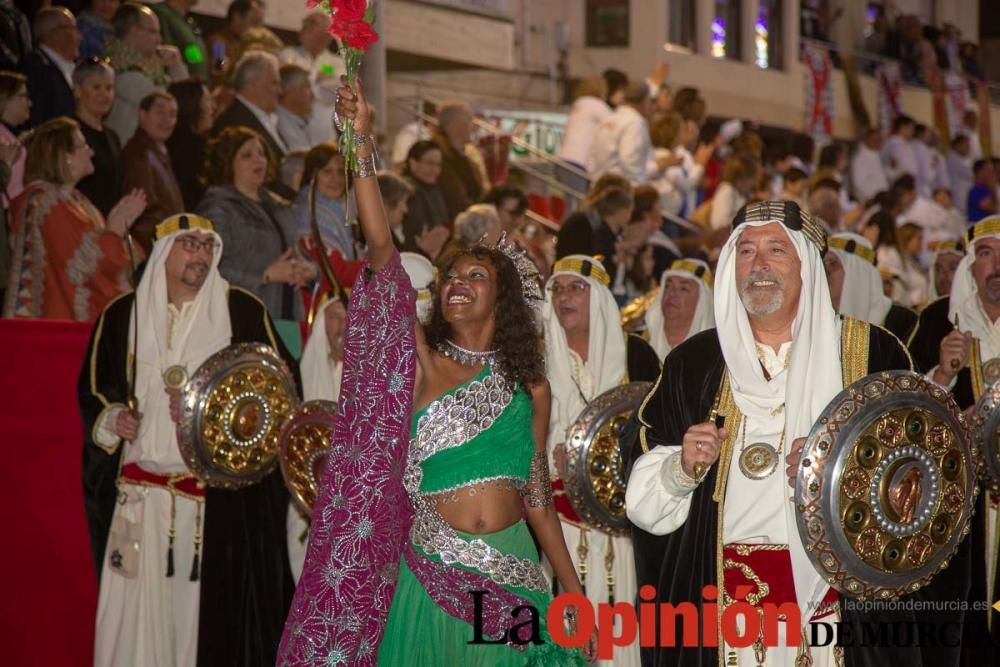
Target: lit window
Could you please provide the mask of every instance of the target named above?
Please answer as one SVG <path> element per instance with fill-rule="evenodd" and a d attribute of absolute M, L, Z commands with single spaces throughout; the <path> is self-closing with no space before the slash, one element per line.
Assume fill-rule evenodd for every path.
<path fill-rule="evenodd" d="M 711 26 L 711 53 L 713 57 L 719 58 L 740 59 L 740 27 L 741 23 L 740 12 L 741 0 L 715 0 L 715 14 Z"/>

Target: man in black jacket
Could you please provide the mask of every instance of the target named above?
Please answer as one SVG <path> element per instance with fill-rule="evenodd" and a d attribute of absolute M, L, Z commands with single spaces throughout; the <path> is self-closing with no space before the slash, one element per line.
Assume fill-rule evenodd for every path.
<path fill-rule="evenodd" d="M 237 94 L 234 100 L 216 119 L 212 129 L 213 136 L 218 134 L 227 127 L 236 126 L 244 126 L 254 130 L 262 136 L 274 158 L 279 162 L 288 150 L 277 130 L 277 110 L 280 93 L 280 84 L 278 60 L 271 54 L 261 51 L 249 51 L 236 64 L 233 76 L 233 84 Z"/>
<path fill-rule="evenodd" d="M 64 7 L 54 6 L 39 9 L 34 21 L 34 33 L 38 46 L 26 55 L 19 68 L 27 77 L 27 87 L 32 103 L 29 124 L 35 126 L 49 119 L 60 116 L 71 116 L 76 108 L 72 87 L 72 75 L 78 55 L 81 38 L 76 26 L 76 21 L 72 13 Z"/>

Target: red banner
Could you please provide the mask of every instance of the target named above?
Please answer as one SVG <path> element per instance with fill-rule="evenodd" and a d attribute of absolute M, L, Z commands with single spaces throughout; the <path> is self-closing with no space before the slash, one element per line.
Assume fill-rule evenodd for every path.
<path fill-rule="evenodd" d="M 899 65 L 895 62 L 883 62 L 876 68 L 876 77 L 879 92 L 878 107 L 879 126 L 883 136 L 887 136 L 891 130 L 893 120 L 902 113 L 901 86 L 901 79 Z"/>
<path fill-rule="evenodd" d="M 806 100 L 805 133 L 811 136 L 817 145 L 829 143 L 833 135 L 833 97 L 832 64 L 827 50 L 811 45 L 807 45 L 802 48 L 806 75 Z"/>

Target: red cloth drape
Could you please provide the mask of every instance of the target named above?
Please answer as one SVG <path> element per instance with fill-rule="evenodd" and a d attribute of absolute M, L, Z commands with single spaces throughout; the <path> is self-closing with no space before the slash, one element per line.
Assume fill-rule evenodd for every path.
<path fill-rule="evenodd" d="M 46 320 L 0 319 L 0 349 L 4 361 L 0 387 L 4 461 L 0 469 L 0 486 L 5 499 L 0 505 L 0 521 L 4 528 L 4 547 L 0 553 L 0 569 L 5 575 L 4 593 L 0 598 L 0 625 L 4 635 L 3 664 L 25 666 L 83 666 L 91 664 L 97 593 L 97 586 L 88 539 L 81 483 L 82 429 L 76 400 L 76 383 L 92 324 Z"/>

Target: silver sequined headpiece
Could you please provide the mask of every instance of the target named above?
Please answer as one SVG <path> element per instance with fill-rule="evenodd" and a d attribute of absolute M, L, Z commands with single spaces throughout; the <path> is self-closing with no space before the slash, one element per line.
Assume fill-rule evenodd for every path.
<path fill-rule="evenodd" d="M 544 296 L 541 289 L 541 276 L 535 264 L 522 249 L 507 239 L 506 232 L 502 232 L 496 244 L 492 248 L 504 254 L 513 264 L 519 276 L 522 288 L 522 296 L 527 301 L 544 301 Z M 484 248 L 489 246 L 480 242 Z"/>

